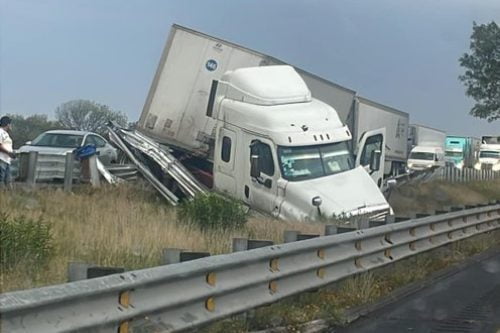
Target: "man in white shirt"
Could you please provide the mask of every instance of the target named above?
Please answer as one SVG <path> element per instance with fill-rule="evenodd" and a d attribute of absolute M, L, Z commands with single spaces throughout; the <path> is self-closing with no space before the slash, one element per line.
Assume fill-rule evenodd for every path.
<path fill-rule="evenodd" d="M 15 158 L 15 154 L 13 153 L 13 149 L 12 140 L 9 134 L 11 127 L 11 119 L 5 115 L 4 117 L 0 118 L 0 189 L 6 188 L 10 188 L 11 184 L 10 165 L 13 158 Z"/>

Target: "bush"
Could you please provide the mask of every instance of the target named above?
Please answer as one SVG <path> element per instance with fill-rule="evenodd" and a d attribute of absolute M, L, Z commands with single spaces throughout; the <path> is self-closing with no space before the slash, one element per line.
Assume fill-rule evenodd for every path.
<path fill-rule="evenodd" d="M 35 265 L 43 263 L 53 254 L 53 238 L 51 232 L 50 226 L 39 220 L 33 220 L 22 217 L 14 218 L 10 218 L 5 214 L 0 214 L 0 267 L 2 270 L 12 268 L 19 263 Z"/>
<path fill-rule="evenodd" d="M 238 202 L 232 199 L 222 197 L 218 195 L 210 193 L 211 194 L 197 196 L 194 200 L 185 202 L 179 207 L 178 214 L 179 219 L 198 226 L 203 230 L 216 229 L 224 229 L 222 230 L 242 228 L 246 221 L 246 213 L 244 207 Z"/>

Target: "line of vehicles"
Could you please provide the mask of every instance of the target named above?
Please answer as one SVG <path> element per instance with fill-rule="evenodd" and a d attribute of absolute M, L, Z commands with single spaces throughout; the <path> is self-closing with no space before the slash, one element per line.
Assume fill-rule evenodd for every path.
<path fill-rule="evenodd" d="M 391 178 L 413 171 L 431 169 L 452 165 L 458 168 L 490 169 L 500 172 L 500 136 L 484 137 L 480 140 L 467 137 L 447 136 L 445 132 L 425 126 L 410 124 L 408 113 L 365 98 L 353 91 L 275 58 L 223 40 L 177 25 L 173 25 L 138 123 L 137 130 L 165 146 L 199 182 L 208 188 L 244 202 L 255 210 L 286 220 L 315 220 L 322 217 L 364 215 L 372 220 L 393 213 L 381 190 Z"/>
<path fill-rule="evenodd" d="M 138 124 L 140 131 L 176 151 L 178 157 L 194 175 L 199 175 L 207 187 L 242 201 L 254 209 L 283 219 L 294 220 L 317 219 L 320 215 L 365 214 L 373 218 L 386 216 L 392 210 L 380 190 L 384 176 L 385 146 L 392 143 L 387 142 L 384 128 L 367 129 L 360 114 L 366 110 L 357 100 L 354 92 L 292 67 L 279 60 L 215 38 L 178 26 L 174 26 L 164 51 Z M 400 150 L 406 148 L 406 140 L 402 141 Z M 357 127 L 348 127 L 347 122 L 355 123 Z M 391 113 L 393 109 L 388 108 L 382 111 Z M 330 96 L 332 89 L 337 96 Z M 366 104 L 370 107 L 376 103 Z"/>
<path fill-rule="evenodd" d="M 172 149 L 180 161 L 208 187 L 244 202 L 255 209 L 285 219 L 302 220 L 315 219 L 322 215 L 367 215 L 373 218 L 391 213 L 391 209 L 380 190 L 387 179 L 415 170 L 430 169 L 452 164 L 457 167 L 500 168 L 500 149 L 489 141 L 482 145 L 474 138 L 447 137 L 443 131 L 409 123 L 409 114 L 363 97 L 353 91 L 275 58 L 223 40 L 177 25 L 173 25 L 138 124 L 138 130 Z"/>

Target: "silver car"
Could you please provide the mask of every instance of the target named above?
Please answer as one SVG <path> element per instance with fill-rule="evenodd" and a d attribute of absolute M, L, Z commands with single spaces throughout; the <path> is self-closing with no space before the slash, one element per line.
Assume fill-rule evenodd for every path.
<path fill-rule="evenodd" d="M 101 136 L 95 133 L 85 131 L 65 130 L 52 130 L 43 133 L 33 140 L 28 142 L 17 150 L 18 153 L 25 152 L 36 151 L 42 154 L 63 154 L 67 152 L 72 151 L 76 148 L 87 145 L 94 145 L 97 149 L 99 158 L 103 164 L 109 164 L 117 161 L 117 150 Z"/>

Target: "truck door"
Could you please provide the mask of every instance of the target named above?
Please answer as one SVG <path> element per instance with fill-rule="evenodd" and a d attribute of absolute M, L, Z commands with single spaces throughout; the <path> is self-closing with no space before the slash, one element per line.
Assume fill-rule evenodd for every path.
<path fill-rule="evenodd" d="M 246 161 L 247 169 L 244 177 L 245 181 L 244 188 L 244 199 L 252 208 L 262 212 L 276 216 L 279 214 L 279 205 L 277 199 L 277 183 L 279 171 L 276 162 L 276 158 L 272 142 L 261 138 L 251 138 L 251 136 L 246 136 L 249 138 L 248 143 L 248 147 Z"/>
<path fill-rule="evenodd" d="M 216 143 L 214 154 L 214 184 L 216 189 L 232 196 L 236 196 L 235 169 L 236 152 L 237 142 L 237 137 L 235 132 L 226 128 L 220 128 Z"/>
<path fill-rule="evenodd" d="M 380 188 L 381 186 L 382 188 L 383 182 L 385 155 L 385 128 L 381 128 L 363 133 L 358 144 L 358 149 L 356 157 L 356 166 L 362 165 L 368 173 Z"/>

